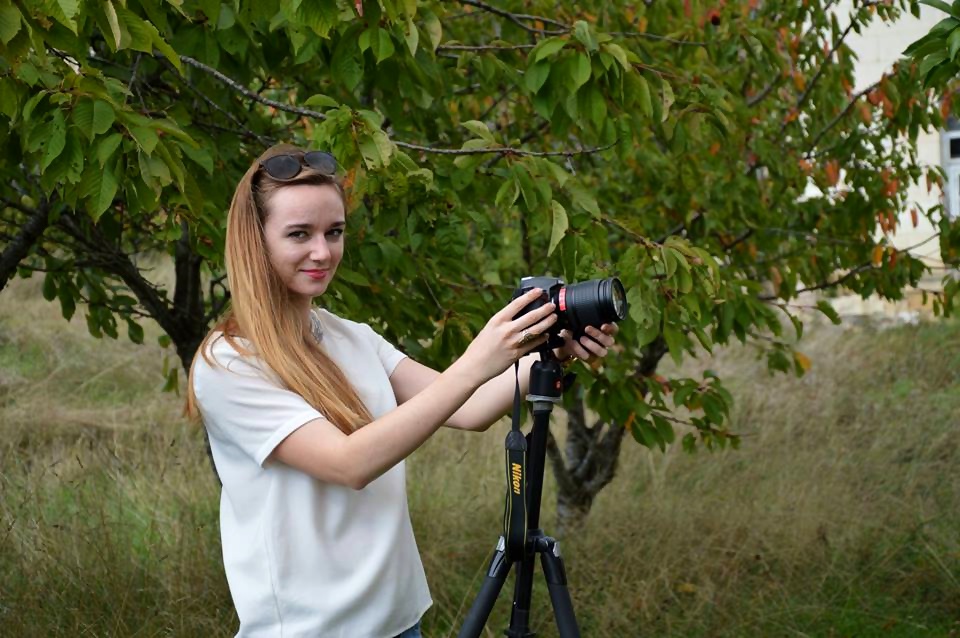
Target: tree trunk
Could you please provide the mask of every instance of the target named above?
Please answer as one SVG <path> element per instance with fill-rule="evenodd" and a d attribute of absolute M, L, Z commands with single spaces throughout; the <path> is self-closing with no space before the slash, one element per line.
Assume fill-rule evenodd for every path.
<path fill-rule="evenodd" d="M 0 257 L 0 292 L 12 277 L 21 261 L 29 254 L 30 250 L 40 238 L 49 225 L 49 216 L 50 208 L 45 199 L 30 215 L 27 221 L 13 239 L 4 249 Z"/>
<path fill-rule="evenodd" d="M 597 420 L 592 427 L 587 425 L 582 390 L 578 392 L 573 406 L 568 411 L 567 439 L 564 453 L 560 451 L 552 435 L 548 442 L 548 449 L 558 486 L 557 497 L 557 521 L 554 533 L 558 538 L 582 525 L 590 511 L 596 496 L 615 476 L 624 430 L 619 424 Z"/>
<path fill-rule="evenodd" d="M 598 420 L 588 427 L 585 409 L 583 391 L 575 385 L 572 391 L 576 393 L 573 405 L 567 410 L 568 420 L 565 450 L 561 451 L 552 435 L 548 438 L 547 450 L 557 483 L 557 516 L 556 529 L 551 531 L 557 538 L 575 530 L 584 523 L 598 494 L 615 477 L 625 430 L 619 423 Z M 645 377 L 653 374 L 667 350 L 663 337 L 659 337 L 645 348 L 634 374 Z"/>

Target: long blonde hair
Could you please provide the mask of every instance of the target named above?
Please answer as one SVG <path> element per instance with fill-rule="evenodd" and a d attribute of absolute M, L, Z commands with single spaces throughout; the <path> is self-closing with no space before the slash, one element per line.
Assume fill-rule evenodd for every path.
<path fill-rule="evenodd" d="M 276 180 L 260 169 L 261 162 L 276 155 L 287 153 L 302 153 L 299 148 L 286 144 L 272 146 L 255 160 L 238 184 L 228 214 L 226 237 L 226 268 L 231 298 L 229 309 L 200 345 L 198 352 L 211 365 L 217 365 L 206 352 L 214 339 L 223 337 L 240 355 L 259 358 L 277 375 L 284 386 L 302 397 L 347 435 L 370 421 L 372 417 L 353 386 L 312 335 L 311 328 L 293 302 L 291 293 L 270 263 L 264 238 L 263 226 L 267 215 L 269 195 L 278 189 L 294 184 L 328 185 L 335 188 L 346 203 L 342 187 L 336 179 L 304 165 L 299 175 L 289 180 Z M 189 416 L 196 419 L 200 416 L 193 384 L 195 367 L 198 359 L 195 355 L 189 376 L 186 410 Z M 252 347 L 246 347 L 237 339 L 245 339 Z"/>

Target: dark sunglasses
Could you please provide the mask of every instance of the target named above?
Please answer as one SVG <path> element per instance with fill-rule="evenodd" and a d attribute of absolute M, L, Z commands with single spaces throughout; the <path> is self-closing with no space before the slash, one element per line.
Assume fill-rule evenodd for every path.
<path fill-rule="evenodd" d="M 276 155 L 260 162 L 260 166 L 270 177 L 280 180 L 288 180 L 298 176 L 305 165 L 324 175 L 332 177 L 336 175 L 337 163 L 333 155 L 324 151 L 310 151 L 302 153 Z"/>

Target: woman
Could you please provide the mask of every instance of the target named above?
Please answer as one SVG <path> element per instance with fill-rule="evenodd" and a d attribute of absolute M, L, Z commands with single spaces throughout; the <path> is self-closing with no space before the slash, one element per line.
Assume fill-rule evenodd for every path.
<path fill-rule="evenodd" d="M 240 621 L 239 637 L 409 638 L 419 636 L 419 620 L 432 603 L 411 527 L 406 501 L 404 460 L 442 425 L 467 430 L 484 430 L 510 408 L 514 390 L 512 364 L 543 343 L 556 317 L 552 303 L 513 320 L 518 311 L 537 298 L 537 290 L 516 299 L 492 317 L 458 360 L 441 374 L 405 356 L 368 327 L 311 306 L 327 290 L 344 253 L 345 201 L 332 155 L 283 145 L 271 148 L 255 161 L 236 188 L 226 224 L 226 261 L 232 308 L 203 343 L 191 369 L 188 410 L 203 419 L 222 485 L 220 523 L 226 576 Z M 605 355 L 617 328 L 609 324 L 581 344 L 568 339 L 558 356 L 586 359 Z M 521 360 L 522 388 L 525 392 L 534 355 Z"/>

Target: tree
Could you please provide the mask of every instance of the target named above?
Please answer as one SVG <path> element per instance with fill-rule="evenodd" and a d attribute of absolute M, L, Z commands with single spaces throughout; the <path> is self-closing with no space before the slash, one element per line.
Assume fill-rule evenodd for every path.
<path fill-rule="evenodd" d="M 918 91 L 918 68 L 902 63 L 865 91 L 852 92 L 854 59 L 844 40 L 872 20 L 895 20 L 915 0 L 857 1 L 849 12 L 834 12 L 832 0 L 676 0 L 613 3 L 386 0 L 359 2 L 105 0 L 101 2 L 1 0 L 0 5 L 0 195 L 3 207 L 0 280 L 41 271 L 45 298 L 58 301 L 67 319 L 83 301 L 91 335 L 116 337 L 121 322 L 134 342 L 142 341 L 141 319 L 156 320 L 185 368 L 212 322 L 228 302 L 221 259 L 225 213 L 234 183 L 261 148 L 280 139 L 333 151 L 346 171 L 352 202 L 347 256 L 326 304 L 352 318 L 369 322 L 413 356 L 438 367 L 450 363 L 523 275 L 552 274 L 571 282 L 619 274 L 629 291 L 630 320 L 622 324 L 619 352 L 568 396 L 569 429 L 564 450 L 550 443 L 562 527 L 585 517 L 597 493 L 612 479 L 625 433 L 650 448 L 671 444 L 681 423 L 685 449 L 726 447 L 740 440 L 727 424 L 731 398 L 718 377 L 665 379 L 656 372 L 663 357 L 680 358 L 733 340 L 760 345 L 772 369 L 802 373 L 811 362 L 793 348 L 803 329 L 801 294 L 839 289 L 896 300 L 926 269 L 910 250 L 892 247 L 909 183 L 942 178 L 916 161 L 917 132 L 941 125 L 943 116 L 931 93 Z M 914 212 L 934 222 L 945 259 L 955 265 L 960 232 L 938 207 Z M 175 282 L 167 287 L 144 264 L 144 258 L 166 252 L 175 263 Z M 957 285 L 949 280 L 933 301 L 938 311 L 951 312 Z M 815 307 L 837 321 L 827 300 Z M 599 416 L 588 424 L 585 407 Z"/>

